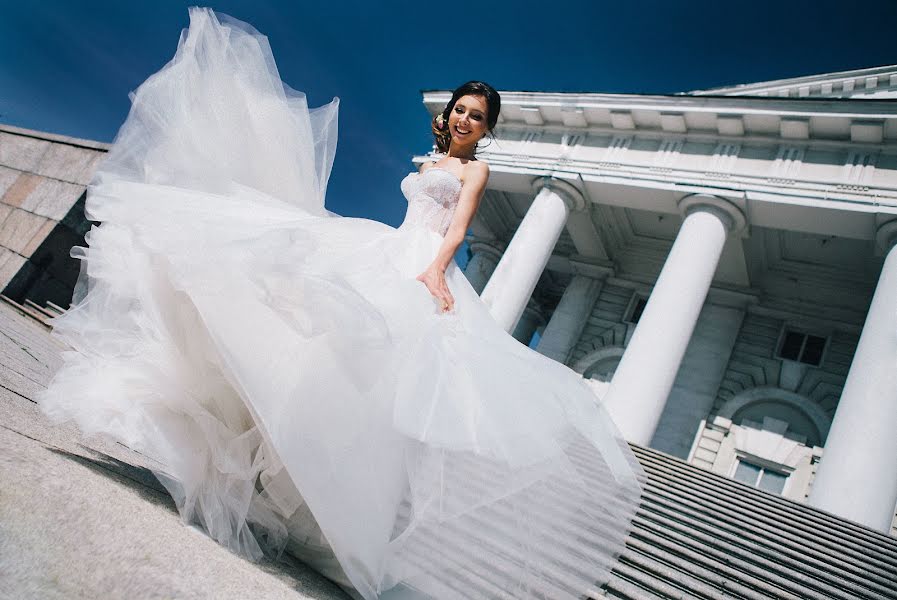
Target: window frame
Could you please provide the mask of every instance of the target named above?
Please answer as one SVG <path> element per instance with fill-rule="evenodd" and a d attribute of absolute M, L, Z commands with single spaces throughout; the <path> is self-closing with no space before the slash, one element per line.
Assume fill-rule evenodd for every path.
<path fill-rule="evenodd" d="M 734 481 L 741 483 L 760 491 L 775 494 L 785 498 L 791 484 L 791 476 L 794 471 L 785 465 L 780 464 L 769 461 L 756 456 L 745 454 L 740 452 L 736 452 L 735 460 L 733 461 L 728 473 L 728 478 Z M 769 471 L 785 477 L 784 485 L 781 492 L 776 493 L 760 488 L 758 484 L 762 480 L 763 474 Z M 742 461 L 760 469 L 757 479 L 754 484 L 750 484 L 734 478 L 737 470 L 738 466 Z"/>
<path fill-rule="evenodd" d="M 825 363 L 831 342 L 831 335 L 824 335 L 819 332 L 814 332 L 807 328 L 796 326 L 785 322 L 781 327 L 776 343 L 774 354 L 775 359 L 788 361 L 801 364 L 811 368 L 822 368 Z M 802 360 L 806 347 L 809 336 L 823 339 L 823 347 L 818 364 L 813 364 Z M 802 335 L 803 337 L 797 359 L 788 358 L 783 356 L 781 352 L 784 343 L 788 333 L 794 333 Z"/>

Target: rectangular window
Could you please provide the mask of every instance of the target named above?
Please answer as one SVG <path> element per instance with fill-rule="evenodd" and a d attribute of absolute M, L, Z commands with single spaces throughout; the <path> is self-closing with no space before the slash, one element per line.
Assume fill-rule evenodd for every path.
<path fill-rule="evenodd" d="M 733 477 L 734 479 L 763 490 L 778 494 L 783 492 L 788 475 L 739 459 Z"/>
<path fill-rule="evenodd" d="M 813 366 L 820 366 L 822 361 L 827 342 L 826 337 L 804 333 L 796 330 L 786 328 L 781 340 L 778 351 L 778 358 L 800 362 Z"/>
<path fill-rule="evenodd" d="M 778 494 L 781 494 L 784 488 L 787 476 L 777 472 L 764 470 L 759 480 L 758 487 L 763 490 Z"/>

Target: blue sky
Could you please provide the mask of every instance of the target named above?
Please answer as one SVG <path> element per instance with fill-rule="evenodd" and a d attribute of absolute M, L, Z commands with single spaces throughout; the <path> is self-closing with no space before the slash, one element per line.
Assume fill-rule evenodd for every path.
<path fill-rule="evenodd" d="M 410 157 L 430 149 L 429 119 L 421 101 L 421 89 L 450 89 L 470 79 L 483 79 L 500 90 L 580 91 L 635 93 L 664 93 L 897 63 L 897 1 L 688 1 L 482 1 L 416 2 L 258 0 L 212 2 L 212 8 L 248 22 L 268 36 L 283 79 L 294 88 L 306 92 L 313 107 L 340 96 L 339 145 L 327 197 L 327 208 L 341 214 L 371 218 L 398 226 L 406 207 L 398 184 L 411 167 Z M 171 58 L 188 19 L 187 3 L 174 1 L 0 0 L 0 123 L 110 142 L 128 112 L 128 93 Z"/>

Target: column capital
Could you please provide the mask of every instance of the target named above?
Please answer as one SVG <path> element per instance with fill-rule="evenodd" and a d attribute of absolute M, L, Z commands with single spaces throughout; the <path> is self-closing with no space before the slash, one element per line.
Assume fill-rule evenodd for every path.
<path fill-rule="evenodd" d="M 875 233 L 875 241 L 876 253 L 882 256 L 886 255 L 897 243 L 897 219 L 893 219 L 882 224 L 878 227 Z"/>
<path fill-rule="evenodd" d="M 544 176 L 533 180 L 532 185 L 533 194 L 537 194 L 544 188 L 548 188 L 560 196 L 571 212 L 584 210 L 588 204 L 582 192 L 575 186 L 568 182 L 553 176 Z"/>
<path fill-rule="evenodd" d="M 684 217 L 696 211 L 705 211 L 714 214 L 722 220 L 730 234 L 741 233 L 745 229 L 747 222 L 744 213 L 732 202 L 724 198 L 709 194 L 698 193 L 686 195 L 676 203 Z"/>

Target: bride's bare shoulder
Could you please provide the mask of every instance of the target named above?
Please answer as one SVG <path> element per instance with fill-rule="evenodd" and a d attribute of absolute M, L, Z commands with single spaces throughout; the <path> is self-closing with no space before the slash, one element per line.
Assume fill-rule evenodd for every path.
<path fill-rule="evenodd" d="M 484 183 L 488 180 L 489 174 L 489 166 L 487 162 L 482 160 L 476 159 L 478 160 L 469 161 L 465 167 L 465 180 L 478 180 Z"/>
<path fill-rule="evenodd" d="M 487 162 L 480 159 L 468 163 L 468 168 L 472 168 L 483 175 L 488 177 L 489 173 L 489 166 Z"/>

